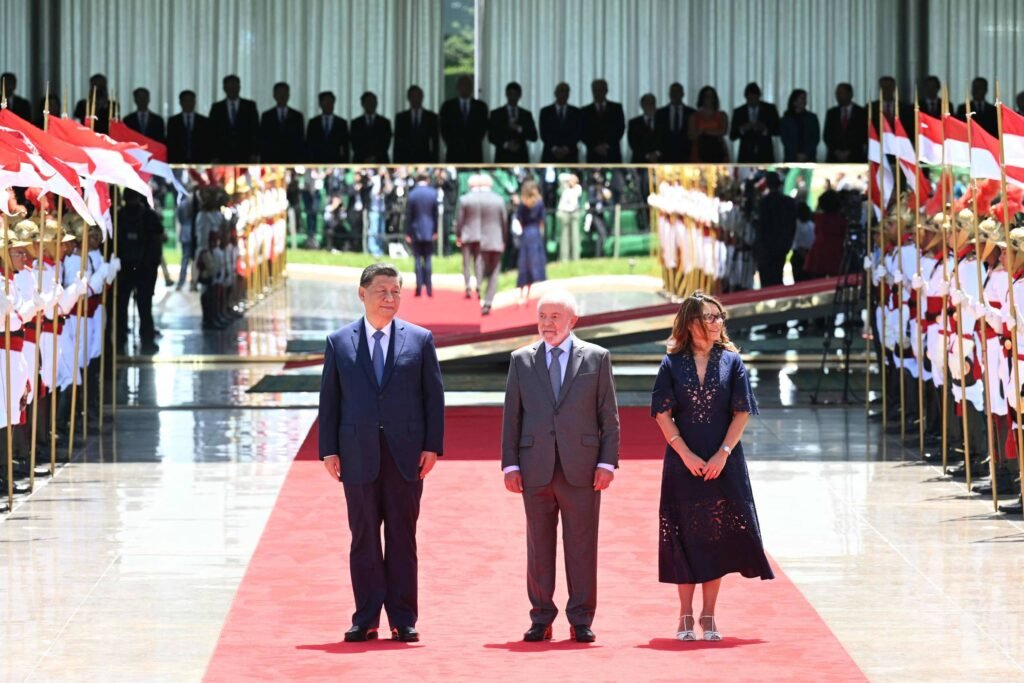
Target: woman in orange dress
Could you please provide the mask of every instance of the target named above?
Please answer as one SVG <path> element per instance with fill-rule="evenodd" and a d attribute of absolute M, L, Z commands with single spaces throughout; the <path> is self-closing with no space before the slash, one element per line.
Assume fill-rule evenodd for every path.
<path fill-rule="evenodd" d="M 692 144 L 691 161 L 702 163 L 728 163 L 730 159 L 729 150 L 724 138 L 728 131 L 728 119 L 726 114 L 720 110 L 719 96 L 712 86 L 704 86 L 699 92 L 697 102 L 697 111 L 689 117 L 688 136 Z"/>

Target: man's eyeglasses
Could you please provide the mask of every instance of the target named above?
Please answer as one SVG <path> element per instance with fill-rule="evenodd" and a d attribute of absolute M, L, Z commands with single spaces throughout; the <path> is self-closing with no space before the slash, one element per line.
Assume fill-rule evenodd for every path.
<path fill-rule="evenodd" d="M 724 323 L 725 319 L 724 315 L 720 314 L 713 314 L 709 313 L 707 314 L 703 314 L 702 317 L 703 321 L 707 324 Z"/>

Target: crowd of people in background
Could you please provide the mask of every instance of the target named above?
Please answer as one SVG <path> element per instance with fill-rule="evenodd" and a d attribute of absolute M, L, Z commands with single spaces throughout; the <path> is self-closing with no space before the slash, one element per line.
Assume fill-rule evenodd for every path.
<path fill-rule="evenodd" d="M 227 75 L 222 80 L 224 98 L 212 104 L 207 115 L 199 114 L 197 93 L 184 89 L 178 96 L 180 111 L 166 120 L 150 110 L 150 93 L 144 86 L 133 90 L 134 109 L 121 115 L 127 126 L 166 145 L 171 164 L 315 163 L 322 164 L 477 164 L 485 162 L 485 146 L 493 147 L 489 161 L 500 164 L 550 163 L 554 164 L 685 163 L 864 163 L 867 159 L 867 125 L 869 112 L 882 112 L 892 123 L 897 116 L 908 131 L 914 126 L 913 97 L 897 100 L 895 79 L 884 75 L 878 82 L 881 98 L 866 106 L 856 103 L 851 84 L 839 83 L 834 90 L 835 104 L 821 117 L 808 109 L 808 91 L 798 88 L 791 91 L 784 111 L 762 98 L 762 89 L 755 81 L 745 85 L 744 103 L 729 113 L 721 110 L 718 92 L 710 84 L 700 88 L 693 106 L 686 104 L 684 86 L 677 82 L 668 86 L 668 101 L 659 108 L 656 94 L 647 92 L 639 99 L 637 116 L 628 118 L 623 104 L 609 99 L 609 83 L 597 78 L 590 85 L 592 101 L 582 108 L 570 103 L 571 86 L 563 81 L 555 86 L 552 102 L 534 114 L 521 100 L 523 88 L 514 80 L 505 86 L 505 102 L 494 107 L 475 97 L 472 77 L 464 76 L 457 81 L 455 97 L 445 100 L 436 112 L 425 107 L 425 92 L 416 84 L 407 88 L 407 107 L 390 119 L 378 112 L 378 96 L 369 90 L 360 97 L 361 112 L 336 113 L 337 98 L 331 90 L 318 93 L 319 111 L 306 116 L 290 105 L 290 86 L 284 81 L 272 86 L 273 106 L 260 113 L 255 101 L 241 97 L 242 85 L 238 75 Z M 971 106 L 975 119 L 994 136 L 997 132 L 995 107 L 988 99 L 988 81 L 978 76 L 971 84 Z M 90 79 L 89 92 L 95 92 L 95 129 L 107 131 L 112 110 L 106 76 L 97 73 Z M 2 76 L 9 107 L 18 115 L 41 123 L 43 102 L 35 113 L 27 100 L 16 95 L 17 78 L 8 72 Z M 941 114 L 941 81 L 933 75 L 924 80 L 918 98 L 921 110 L 935 117 Z M 84 122 L 87 102 L 82 98 L 73 109 L 74 118 Z M 48 106 L 51 112 L 60 111 L 60 101 L 51 96 Z M 1015 100 L 1017 112 L 1024 112 L 1023 91 Z M 957 105 L 955 116 L 966 118 L 966 104 Z M 531 143 L 540 143 L 540 158 L 531 153 Z M 824 160 L 818 155 L 821 142 L 825 149 Z M 623 154 L 623 137 L 629 150 Z"/>

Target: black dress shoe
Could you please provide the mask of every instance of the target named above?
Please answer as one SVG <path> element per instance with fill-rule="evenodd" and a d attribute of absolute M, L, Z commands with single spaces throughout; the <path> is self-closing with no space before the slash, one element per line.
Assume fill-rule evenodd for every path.
<path fill-rule="evenodd" d="M 577 643 L 591 643 L 596 640 L 596 636 L 589 626 L 583 625 L 575 625 L 571 627 L 571 636 Z"/>
<path fill-rule="evenodd" d="M 996 492 L 1000 495 L 1006 495 L 1018 492 L 1020 491 L 1020 485 L 1009 472 L 1001 472 L 997 474 L 997 485 Z M 972 485 L 972 491 L 977 494 L 989 497 L 992 493 L 991 479 L 984 479 Z"/>
<path fill-rule="evenodd" d="M 344 639 L 345 642 L 363 642 L 377 639 L 378 635 L 377 628 L 364 627 L 357 625 L 353 625 L 349 630 L 345 632 Z"/>
<path fill-rule="evenodd" d="M 416 629 L 411 626 L 400 626 L 392 628 L 391 639 L 401 642 L 410 643 L 419 641 L 419 635 Z"/>
<path fill-rule="evenodd" d="M 524 634 L 523 639 L 526 642 L 537 642 L 551 640 L 552 636 L 552 627 L 550 624 L 544 625 L 546 624 L 533 623 L 528 631 Z"/>
<path fill-rule="evenodd" d="M 1017 501 L 998 506 L 999 511 L 1010 516 L 1024 516 L 1024 506 L 1020 497 Z"/>
<path fill-rule="evenodd" d="M 989 466 L 987 461 L 972 460 L 971 467 L 971 473 L 972 479 L 987 476 L 989 473 Z M 947 473 L 955 479 L 966 479 L 966 468 L 962 460 L 959 464 L 949 469 Z"/>

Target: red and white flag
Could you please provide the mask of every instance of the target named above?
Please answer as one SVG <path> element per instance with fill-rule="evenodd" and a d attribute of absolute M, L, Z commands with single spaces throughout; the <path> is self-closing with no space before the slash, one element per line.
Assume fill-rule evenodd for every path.
<path fill-rule="evenodd" d="M 1019 181 L 1024 180 L 1024 117 L 1009 108 L 1005 104 L 1001 104 L 1002 114 L 1002 145 L 1003 161 L 1006 167 L 1008 182 L 1012 182 L 1016 185 L 1022 185 Z"/>
<path fill-rule="evenodd" d="M 893 174 L 887 163 L 882 162 L 882 145 L 873 121 L 869 121 L 868 150 L 870 183 L 869 192 L 871 202 L 877 218 L 881 219 L 893 193 L 894 187 L 894 179 Z"/>
<path fill-rule="evenodd" d="M 73 120 L 50 116 L 48 120 L 48 130 L 55 136 L 71 144 L 81 147 L 95 165 L 95 170 L 92 175 L 98 180 L 131 189 L 145 196 L 150 206 L 153 206 L 152 192 L 147 182 L 139 175 L 141 164 L 127 150 L 139 147 L 130 143 L 119 143 L 104 135 L 99 134 Z"/>
<path fill-rule="evenodd" d="M 943 124 L 945 163 L 952 166 L 971 167 L 971 157 L 966 124 L 950 114 L 946 114 L 943 118 Z"/>
<path fill-rule="evenodd" d="M 179 198 L 188 195 L 188 191 L 182 186 L 167 162 L 167 154 L 165 145 L 143 135 L 119 121 L 110 121 L 110 137 L 118 141 L 136 144 L 140 147 L 127 150 L 142 166 L 142 172 L 157 176 L 170 183 L 175 189 Z"/>
<path fill-rule="evenodd" d="M 944 139 L 942 121 L 923 112 L 919 112 L 918 135 L 918 158 L 920 162 L 930 165 L 940 166 L 943 161 L 943 147 Z"/>
<path fill-rule="evenodd" d="M 15 169 L 5 165 L 5 172 L 0 179 L 0 186 L 14 186 L 39 189 L 43 193 L 49 192 L 67 199 L 74 210 L 80 214 L 90 225 L 95 223 L 79 191 L 80 185 L 78 177 L 75 171 L 45 151 L 35 146 L 29 138 L 18 130 L 0 126 L 0 148 L 19 159 L 19 168 Z"/>

